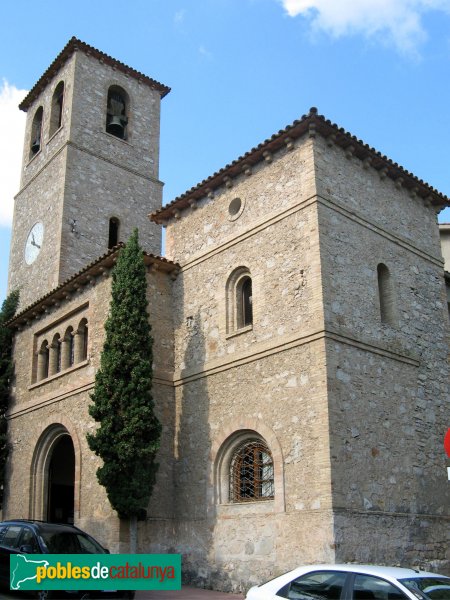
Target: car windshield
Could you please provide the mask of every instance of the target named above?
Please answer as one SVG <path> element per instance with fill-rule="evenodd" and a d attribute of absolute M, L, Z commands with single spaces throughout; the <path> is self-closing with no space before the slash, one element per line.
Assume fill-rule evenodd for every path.
<path fill-rule="evenodd" d="M 399 580 L 402 584 L 414 593 L 418 598 L 428 600 L 450 600 L 450 578 L 442 577 L 413 577 L 415 578 L 401 579 Z"/>
<path fill-rule="evenodd" d="M 73 531 L 54 531 L 50 530 L 40 532 L 41 537 L 49 553 L 60 554 L 78 554 L 82 553 L 97 554 L 104 554 L 106 550 L 92 538 L 82 533 Z"/>

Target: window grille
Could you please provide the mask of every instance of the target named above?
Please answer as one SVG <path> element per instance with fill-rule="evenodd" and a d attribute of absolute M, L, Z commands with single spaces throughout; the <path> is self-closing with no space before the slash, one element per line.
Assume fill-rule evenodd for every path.
<path fill-rule="evenodd" d="M 231 461 L 230 468 L 230 501 L 237 502 L 268 500 L 274 498 L 274 473 L 272 456 L 266 444 L 261 440 L 252 440 L 246 442 L 237 448 Z"/>

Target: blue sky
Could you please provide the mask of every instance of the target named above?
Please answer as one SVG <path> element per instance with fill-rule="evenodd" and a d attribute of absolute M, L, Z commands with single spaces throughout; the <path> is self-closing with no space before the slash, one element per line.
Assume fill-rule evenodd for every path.
<path fill-rule="evenodd" d="M 0 116 L 2 123 L 0 147 L 0 302 L 5 297 L 11 220 L 12 198 L 19 188 L 23 116 L 15 107 L 27 89 L 28 91 L 73 35 L 173 88 L 162 104 L 160 178 L 165 182 L 164 199 L 166 203 L 307 112 L 311 106 L 445 194 L 450 196 L 450 0 L 257 0 L 131 0 L 126 3 L 113 0 L 79 0 L 75 3 L 21 1 L 3 3 L 0 30 Z M 439 216 L 440 221 L 450 221 L 450 208 Z"/>

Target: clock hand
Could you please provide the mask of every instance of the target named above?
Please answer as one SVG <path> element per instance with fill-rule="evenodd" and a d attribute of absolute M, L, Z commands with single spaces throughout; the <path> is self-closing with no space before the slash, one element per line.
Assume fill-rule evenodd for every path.
<path fill-rule="evenodd" d="M 31 246 L 32 245 L 40 249 L 41 247 L 41 246 L 37 244 L 34 240 L 34 237 L 31 242 Z"/>

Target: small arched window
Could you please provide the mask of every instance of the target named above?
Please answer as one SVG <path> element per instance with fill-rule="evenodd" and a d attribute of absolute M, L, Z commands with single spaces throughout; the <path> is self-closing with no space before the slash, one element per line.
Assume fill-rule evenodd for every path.
<path fill-rule="evenodd" d="M 109 229 L 108 244 L 108 248 L 110 249 L 117 245 L 119 240 L 119 234 L 120 222 L 118 218 L 112 217 L 109 221 Z"/>
<path fill-rule="evenodd" d="M 31 131 L 30 150 L 30 158 L 31 158 L 40 151 L 41 147 L 42 128 L 43 120 L 43 108 L 42 106 L 37 109 L 33 119 Z"/>
<path fill-rule="evenodd" d="M 229 277 L 226 287 L 226 293 L 227 333 L 232 333 L 244 328 L 251 326 L 253 323 L 253 299 L 252 280 L 249 270 L 245 267 L 239 267 Z"/>
<path fill-rule="evenodd" d="M 75 347 L 75 343 L 73 329 L 71 326 L 66 329 L 63 340 L 62 353 L 62 368 L 63 370 L 73 366 L 74 362 Z"/>
<path fill-rule="evenodd" d="M 238 446 L 234 452 L 230 464 L 230 502 L 243 502 L 274 499 L 274 468 L 272 454 L 263 439 L 249 439 Z"/>
<path fill-rule="evenodd" d="M 52 343 L 50 347 L 49 366 L 49 374 L 52 375 L 57 373 L 61 371 L 62 364 L 61 359 L 61 351 L 62 349 L 60 335 L 56 333 L 53 338 Z"/>
<path fill-rule="evenodd" d="M 237 297 L 238 307 L 238 327 L 244 327 L 252 324 L 253 320 L 252 303 L 252 281 L 250 277 L 244 277 L 239 283 L 237 289 L 238 299 Z"/>
<path fill-rule="evenodd" d="M 394 325 L 396 320 L 396 315 L 395 300 L 391 274 L 388 268 L 385 264 L 381 263 L 377 265 L 377 273 L 378 287 L 380 314 L 381 322 L 387 324 Z"/>
<path fill-rule="evenodd" d="M 121 139 L 127 139 L 128 112 L 129 104 L 128 94 L 120 86 L 111 86 L 108 91 L 106 122 L 106 131 L 111 134 Z"/>
<path fill-rule="evenodd" d="M 49 345 L 47 340 L 44 340 L 41 345 L 38 354 L 37 379 L 42 380 L 49 376 Z"/>
<path fill-rule="evenodd" d="M 78 363 L 87 359 L 88 337 L 88 328 L 87 321 L 84 317 L 80 322 L 77 329 L 75 339 L 74 363 Z"/>
<path fill-rule="evenodd" d="M 64 82 L 60 81 L 56 87 L 52 99 L 50 119 L 50 126 L 49 133 L 51 137 L 61 126 L 62 122 L 62 115 L 64 95 Z"/>

